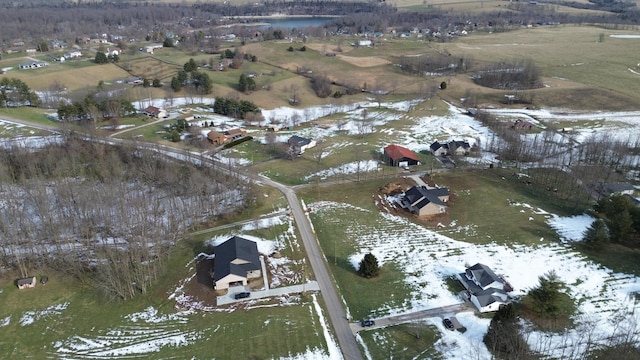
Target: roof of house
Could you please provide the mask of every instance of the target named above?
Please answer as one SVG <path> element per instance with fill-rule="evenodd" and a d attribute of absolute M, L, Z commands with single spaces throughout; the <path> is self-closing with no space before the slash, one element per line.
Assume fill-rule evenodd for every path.
<path fill-rule="evenodd" d="M 302 146 L 307 145 L 311 143 L 311 139 L 306 138 L 295 135 L 294 135 L 290 137 L 287 142 L 291 145 Z"/>
<path fill-rule="evenodd" d="M 470 145 L 467 141 L 459 140 L 457 141 L 455 140 L 449 142 L 449 144 L 450 148 L 452 143 L 453 145 L 454 143 L 455 147 L 461 147 L 467 149 L 471 148 L 470 147 Z"/>
<path fill-rule="evenodd" d="M 505 303 L 508 296 L 506 292 L 500 289 L 492 288 L 487 288 L 489 289 L 479 291 L 473 294 L 477 299 L 480 306 L 484 307 L 493 303 L 498 302 Z"/>
<path fill-rule="evenodd" d="M 155 115 L 159 114 L 161 110 L 158 108 L 154 106 L 147 106 L 149 107 L 145 108 L 143 112 L 146 113 L 151 114 L 155 114 Z"/>
<path fill-rule="evenodd" d="M 413 159 L 411 160 L 419 161 L 415 154 L 410 150 L 401 146 L 392 144 L 385 147 L 384 151 L 391 159 L 398 160 L 404 158 Z"/>
<path fill-rule="evenodd" d="M 207 133 L 207 138 L 211 139 L 212 140 L 220 138 L 224 138 L 226 136 L 221 133 L 213 130 Z"/>
<path fill-rule="evenodd" d="M 229 136 L 242 135 L 246 134 L 246 130 L 238 128 L 233 128 L 235 129 L 232 129 L 225 131 L 225 134 Z"/>
<path fill-rule="evenodd" d="M 472 276 L 474 279 L 480 283 L 481 287 L 484 287 L 496 281 L 502 283 L 504 281 L 499 277 L 487 266 L 480 263 L 478 263 L 466 269 L 465 272 L 468 276 Z"/>
<path fill-rule="evenodd" d="M 441 148 L 443 148 L 448 149 L 448 145 L 445 143 L 439 143 L 439 141 L 436 141 L 430 145 L 430 149 L 433 151 L 435 151 Z"/>
<path fill-rule="evenodd" d="M 28 277 L 30 278 L 25 278 L 19 279 L 17 280 L 17 284 L 18 286 L 27 284 L 31 284 L 31 283 L 35 282 L 35 277 Z"/>
<path fill-rule="evenodd" d="M 234 236 L 214 248 L 215 257 L 214 260 L 214 281 L 218 281 L 228 275 L 232 274 L 243 277 L 247 277 L 247 272 L 261 269 L 256 242 L 248 240 L 239 236 Z M 240 260 L 240 263 L 233 263 L 235 260 Z"/>
<path fill-rule="evenodd" d="M 410 204 L 420 209 L 429 204 L 429 203 L 433 203 L 437 205 L 445 206 L 446 205 L 443 201 L 439 199 L 439 196 L 444 196 L 449 195 L 449 190 L 446 188 L 438 188 L 428 189 L 423 186 L 414 186 L 408 190 L 404 194 L 404 198 L 408 204 Z"/>
<path fill-rule="evenodd" d="M 627 191 L 631 191 L 635 190 L 635 187 L 631 184 L 627 182 L 613 182 L 611 183 L 599 183 L 599 185 L 603 192 L 611 194 Z"/>

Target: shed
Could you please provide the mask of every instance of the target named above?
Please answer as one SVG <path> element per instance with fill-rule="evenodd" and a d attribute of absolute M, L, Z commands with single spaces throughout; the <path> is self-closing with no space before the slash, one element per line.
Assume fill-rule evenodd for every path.
<path fill-rule="evenodd" d="M 36 282 L 36 277 L 29 277 L 27 278 L 23 278 L 16 280 L 16 284 L 19 289 L 23 289 L 32 288 L 36 286 L 37 280 Z"/>

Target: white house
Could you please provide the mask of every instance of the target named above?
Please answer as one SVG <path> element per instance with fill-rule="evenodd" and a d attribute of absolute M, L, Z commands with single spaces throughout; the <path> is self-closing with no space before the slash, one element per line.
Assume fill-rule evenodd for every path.
<path fill-rule="evenodd" d="M 373 44 L 371 40 L 359 40 L 357 44 L 357 46 L 362 47 L 369 47 Z"/>
<path fill-rule="evenodd" d="M 510 303 L 507 292 L 512 290 L 510 285 L 502 278 L 497 276 L 488 266 L 478 263 L 466 269 L 464 273 L 457 274 L 458 279 L 467 291 L 467 294 L 470 300 L 481 313 L 497 311 L 501 306 Z"/>

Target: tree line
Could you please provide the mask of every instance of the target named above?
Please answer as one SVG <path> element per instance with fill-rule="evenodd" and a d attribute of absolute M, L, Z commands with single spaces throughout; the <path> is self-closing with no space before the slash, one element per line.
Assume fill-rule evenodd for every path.
<path fill-rule="evenodd" d="M 228 216 L 254 204 L 256 197 L 253 187 L 235 176 L 220 172 L 211 167 L 199 167 L 186 162 L 172 161 L 155 151 L 126 146 L 114 146 L 86 141 L 67 134 L 56 142 L 37 150 L 18 147 L 0 152 L 0 191 L 3 201 L 3 210 L 0 214 L 0 267 L 17 270 L 23 276 L 28 276 L 41 269 L 51 268 L 76 278 L 96 288 L 109 298 L 126 299 L 147 291 L 163 271 L 172 247 L 185 235 L 189 228 L 216 218 Z"/>

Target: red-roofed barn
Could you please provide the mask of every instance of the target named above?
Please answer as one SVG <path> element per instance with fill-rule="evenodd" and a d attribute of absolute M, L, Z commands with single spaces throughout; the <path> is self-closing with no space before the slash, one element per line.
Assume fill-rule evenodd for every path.
<path fill-rule="evenodd" d="M 395 145 L 389 145 L 384 148 L 384 156 L 385 162 L 392 166 L 402 166 L 419 165 L 419 160 L 415 154 L 410 150 L 401 146 Z"/>

